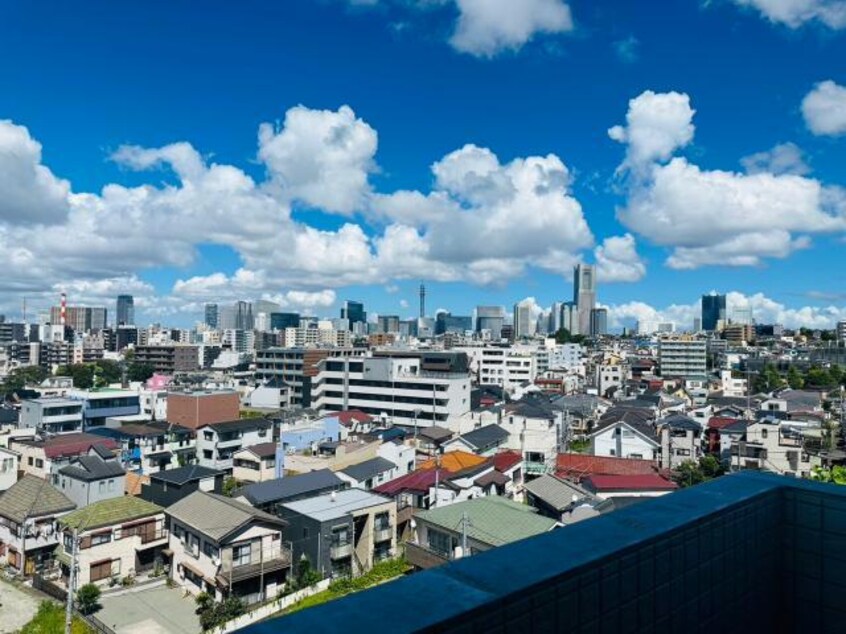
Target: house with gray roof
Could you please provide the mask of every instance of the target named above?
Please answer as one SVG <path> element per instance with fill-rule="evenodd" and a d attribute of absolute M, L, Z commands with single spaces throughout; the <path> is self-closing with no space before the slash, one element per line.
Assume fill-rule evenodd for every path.
<path fill-rule="evenodd" d="M 247 503 L 259 509 L 278 516 L 278 505 L 341 490 L 350 487 L 347 483 L 335 473 L 328 469 L 321 469 L 305 473 L 287 476 L 263 482 L 250 484 L 239 489 L 233 494 L 233 498 Z"/>
<path fill-rule="evenodd" d="M 462 450 L 484 456 L 490 456 L 496 453 L 499 448 L 505 446 L 509 438 L 509 431 L 499 425 L 492 424 L 478 428 L 452 439 L 443 444 L 444 452 Z"/>
<path fill-rule="evenodd" d="M 22 478 L 0 496 L 0 560 L 18 572 L 28 576 L 51 565 L 60 537 L 55 527 L 55 520 L 77 508 L 75 503 L 45 480 L 26 473 Z"/>
<path fill-rule="evenodd" d="M 385 458 L 378 456 L 377 457 L 355 464 L 337 472 L 337 476 L 344 480 L 353 488 L 358 488 L 368 491 L 385 483 L 405 473 L 400 473 L 397 464 Z"/>
<path fill-rule="evenodd" d="M 605 418 L 590 435 L 592 455 L 597 456 L 630 458 L 652 460 L 658 458 L 661 448 L 660 439 L 654 426 L 639 416 L 624 415 Z"/>
<path fill-rule="evenodd" d="M 81 456 L 59 470 L 57 488 L 73 501 L 80 508 L 99 501 L 124 496 L 126 472 L 112 453 L 103 450 L 97 446 L 93 446 L 89 451 L 88 455 Z"/>
<path fill-rule="evenodd" d="M 255 604 L 275 597 L 284 586 L 289 576 L 292 561 L 291 552 L 283 537 L 286 521 L 239 501 L 217 494 L 196 491 L 166 509 L 165 513 L 170 534 L 168 552 L 171 559 L 170 575 L 172 579 L 194 596 L 204 591 L 219 601 L 231 596 L 239 597 L 245 604 Z"/>

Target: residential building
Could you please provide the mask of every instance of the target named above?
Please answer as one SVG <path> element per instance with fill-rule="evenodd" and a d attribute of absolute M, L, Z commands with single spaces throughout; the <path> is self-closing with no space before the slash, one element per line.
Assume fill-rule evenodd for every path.
<path fill-rule="evenodd" d="M 275 478 L 277 471 L 277 444 L 272 442 L 266 442 L 250 446 L 246 446 L 232 454 L 233 463 L 232 476 L 239 482 L 249 483 L 264 482 Z"/>
<path fill-rule="evenodd" d="M 348 484 L 329 469 L 322 469 L 301 474 L 292 475 L 247 485 L 239 489 L 233 494 L 233 498 L 249 504 L 259 509 L 274 515 L 279 515 L 279 505 L 307 498 L 315 497 L 348 488 Z"/>
<path fill-rule="evenodd" d="M 55 550 L 59 542 L 60 534 L 55 528 L 55 520 L 77 508 L 73 502 L 45 480 L 26 473 L 21 479 L 0 496 L 0 561 L 10 566 L 13 570 L 28 576 L 45 569 L 51 567 Z"/>
<path fill-rule="evenodd" d="M 455 437 L 443 444 L 443 449 L 446 454 L 452 451 L 463 451 L 487 457 L 491 456 L 507 445 L 510 434 L 504 427 L 494 424 L 489 424 Z"/>
<path fill-rule="evenodd" d="M 596 283 L 595 268 L 593 265 L 579 264 L 574 267 L 574 303 L 577 305 L 579 320 L 578 334 L 589 334 L 591 331 L 591 313 L 596 307 Z"/>
<path fill-rule="evenodd" d="M 661 445 L 655 429 L 652 425 L 633 418 L 627 419 L 613 420 L 600 424 L 589 436 L 591 443 L 591 452 L 594 456 L 622 458 L 644 460 L 654 460 L 658 458 L 661 450 Z"/>
<path fill-rule="evenodd" d="M 198 464 L 206 467 L 228 471 L 233 468 L 233 455 L 242 448 L 272 441 L 273 422 L 265 419 L 241 419 L 231 421 L 204 425 L 197 430 L 196 452 Z"/>
<path fill-rule="evenodd" d="M 837 339 L 841 341 L 846 340 L 846 320 L 837 322 L 836 327 L 836 331 Z"/>
<path fill-rule="evenodd" d="M 731 460 L 740 462 L 742 468 L 759 469 L 796 477 L 809 478 L 814 467 L 821 464 L 820 457 L 811 453 L 806 449 L 805 434 L 801 426 L 791 422 L 768 417 L 748 424 L 745 439 L 732 445 L 732 456 L 740 456 Z"/>
<path fill-rule="evenodd" d="M 91 434 L 113 439 L 120 445 L 120 459 L 127 470 L 146 475 L 164 470 L 172 465 L 183 466 L 196 462 L 196 442 L 192 430 L 178 425 L 161 422 L 144 423 L 125 423 L 115 427 L 107 426 L 93 429 Z"/>
<path fill-rule="evenodd" d="M 678 485 L 659 474 L 645 474 L 643 475 L 594 475 L 586 477 L 582 482 L 584 488 L 601 499 L 652 497 L 665 495 L 678 489 Z"/>
<path fill-rule="evenodd" d="M 20 453 L 20 468 L 26 473 L 48 480 L 54 485 L 58 484 L 59 470 L 75 459 L 88 454 L 93 447 L 98 446 L 113 453 L 119 450 L 119 446 L 114 440 L 87 433 L 65 434 L 37 440 L 30 438 L 10 438 L 10 448 Z"/>
<path fill-rule="evenodd" d="M 22 401 L 19 425 L 22 428 L 33 428 L 49 434 L 59 434 L 81 432 L 83 425 L 83 402 L 76 400 L 59 397 L 49 397 Z"/>
<path fill-rule="evenodd" d="M 557 521 L 539 514 L 532 507 L 495 496 L 489 496 L 416 512 L 414 518 L 416 525 L 413 541 L 406 543 L 406 559 L 416 568 L 425 569 L 548 532 L 560 525 Z M 464 545 L 466 533 L 466 550 Z"/>
<path fill-rule="evenodd" d="M 601 510 L 600 499 L 579 485 L 571 481 L 552 474 L 545 474 L 535 479 L 531 480 L 525 484 L 527 503 L 537 509 L 539 513 L 564 524 L 570 524 L 599 515 Z"/>
<path fill-rule="evenodd" d="M 198 347 L 194 345 L 182 344 L 140 345 L 135 347 L 135 361 L 153 368 L 157 373 L 172 374 L 179 372 L 191 372 L 200 369 Z"/>
<path fill-rule="evenodd" d="M 106 586 L 126 578 L 133 579 L 139 575 L 152 571 L 156 564 L 162 565 L 169 535 L 165 523 L 164 508 L 133 496 L 123 496 L 97 502 L 83 509 L 79 509 L 61 517 L 56 524 L 62 532 L 62 543 L 57 552 L 57 559 L 61 565 L 62 573 L 66 586 L 69 574 L 75 534 L 78 540 L 77 557 L 78 575 L 76 581 L 77 587 L 91 583 L 101 586 Z"/>
<path fill-rule="evenodd" d="M 379 352 L 379 356 L 360 358 L 330 357 L 321 363 L 314 390 L 314 407 L 325 412 L 342 411 L 356 409 L 397 425 L 412 427 L 444 423 L 452 417 L 459 416 L 470 409 L 470 377 L 468 372 L 466 355 L 457 353 L 412 352 L 392 354 Z"/>
<path fill-rule="evenodd" d="M 201 491 L 209 493 L 222 494 L 225 471 L 211 469 L 197 464 L 153 473 L 149 477 L 149 482 L 142 485 L 140 495 L 144 499 L 164 507 L 168 507 L 185 498 L 197 491 Z"/>
<path fill-rule="evenodd" d="M 341 431 L 342 427 L 338 417 L 344 412 L 337 415 L 329 415 L 316 419 L 306 418 L 289 423 L 283 422 L 280 426 L 280 443 L 285 453 L 297 453 L 305 450 L 316 452 L 319 444 L 330 441 L 340 442 L 347 434 L 347 430 Z M 360 413 L 364 417 L 369 421 L 367 415 Z M 363 429 L 356 432 L 363 433 Z"/>
<path fill-rule="evenodd" d="M 18 475 L 20 456 L 18 452 L 0 446 L 0 495 L 7 490 L 18 481 Z"/>
<path fill-rule="evenodd" d="M 663 337 L 658 340 L 658 360 L 661 376 L 665 378 L 677 378 L 704 377 L 707 373 L 707 353 L 706 349 L 707 343 L 705 339 L 690 337 Z"/>
<path fill-rule="evenodd" d="M 479 385 L 495 385 L 501 387 L 510 393 L 516 390 L 519 386 L 534 382 L 538 374 L 538 349 L 534 348 L 513 346 L 509 347 L 494 346 L 484 347 L 460 347 L 455 350 L 464 353 L 468 356 L 470 370 L 475 374 Z"/>
<path fill-rule="evenodd" d="M 81 456 L 59 470 L 59 475 L 57 487 L 60 491 L 75 503 L 78 508 L 82 508 L 99 501 L 123 496 L 125 491 L 125 471 L 114 455 L 97 445 L 92 448 L 88 455 Z"/>
<path fill-rule="evenodd" d="M 83 402 L 83 429 L 86 431 L 91 428 L 105 425 L 107 418 L 112 418 L 130 416 L 137 416 L 140 412 L 140 397 L 136 391 L 107 388 L 86 390 L 72 390 L 68 391 L 68 397 Z"/>
<path fill-rule="evenodd" d="M 320 362 L 330 356 L 348 356 L 362 353 L 351 348 L 339 349 L 331 349 L 282 348 L 274 347 L 256 352 L 256 377 L 261 380 L 280 379 L 290 388 L 290 404 L 305 407 L 312 407 L 312 382 L 317 375 Z"/>
<path fill-rule="evenodd" d="M 207 591 L 217 602 L 229 597 L 238 597 L 244 603 L 249 605 L 275 598 L 283 588 L 289 576 L 292 563 L 291 551 L 281 537 L 286 524 L 283 520 L 230 498 L 215 494 L 198 491 L 166 508 L 171 556 L 170 577 L 192 595 Z"/>
<path fill-rule="evenodd" d="M 726 295 L 710 294 L 701 296 L 701 326 L 704 331 L 715 331 L 725 324 L 727 319 L 726 304 Z"/>
<path fill-rule="evenodd" d="M 348 483 L 350 487 L 368 491 L 399 476 L 397 464 L 382 457 L 379 456 L 345 468 L 336 472 L 337 476 Z"/>
<path fill-rule="evenodd" d="M 685 415 L 675 414 L 658 421 L 655 425 L 659 431 L 661 440 L 661 469 L 677 469 L 681 463 L 688 461 L 697 461 L 702 455 L 702 435 L 703 425 Z"/>
<path fill-rule="evenodd" d="M 233 390 L 198 390 L 196 391 L 179 392 L 173 391 L 168 393 L 167 399 L 168 403 L 167 418 L 168 422 L 192 430 L 196 430 L 205 425 L 234 420 L 240 416 L 240 399 L 238 393 Z"/>
<path fill-rule="evenodd" d="M 116 326 L 125 325 L 135 325 L 135 318 L 134 299 L 132 295 L 121 294 L 117 296 L 116 311 Z"/>
<path fill-rule="evenodd" d="M 304 556 L 323 577 L 358 576 L 367 571 L 378 561 L 396 556 L 397 552 L 396 529 L 396 504 L 393 500 L 358 489 L 347 489 L 328 494 L 283 504 L 278 507 L 280 515 L 288 524 L 288 534 L 293 543 L 293 556 L 297 561 Z"/>

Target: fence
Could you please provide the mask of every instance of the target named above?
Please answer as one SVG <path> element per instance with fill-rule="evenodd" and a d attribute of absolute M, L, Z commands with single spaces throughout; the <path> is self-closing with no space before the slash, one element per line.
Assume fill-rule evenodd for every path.
<path fill-rule="evenodd" d="M 273 600 L 258 607 L 245 614 L 230 621 L 217 630 L 221 634 L 226 634 L 247 626 L 267 618 L 289 607 L 302 599 L 327 589 L 331 583 L 331 579 L 324 579 L 316 584 L 293 593 L 282 598 Z"/>
<path fill-rule="evenodd" d="M 46 594 L 62 602 L 66 601 L 67 597 L 67 592 L 64 588 L 40 575 L 33 575 L 33 588 Z"/>

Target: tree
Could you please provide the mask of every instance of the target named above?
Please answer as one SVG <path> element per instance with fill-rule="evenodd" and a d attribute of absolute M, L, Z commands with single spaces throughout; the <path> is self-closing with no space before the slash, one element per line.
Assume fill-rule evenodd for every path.
<path fill-rule="evenodd" d="M 88 583 L 79 588 L 76 598 L 79 610 L 84 614 L 90 614 L 97 610 L 100 606 L 98 602 L 101 594 L 99 587 L 92 583 Z"/>
<path fill-rule="evenodd" d="M 839 485 L 846 485 L 846 467 L 836 466 L 829 468 L 818 466 L 813 468 L 811 475 L 811 479 Z"/>
<path fill-rule="evenodd" d="M 315 584 L 321 580 L 321 577 L 318 571 L 313 568 L 308 558 L 302 557 L 297 564 L 296 577 L 295 581 L 298 588 L 305 588 Z"/>
<path fill-rule="evenodd" d="M 96 382 L 98 386 L 106 386 L 110 384 L 122 382 L 122 371 L 119 363 L 115 361 L 107 359 L 101 359 L 94 364 L 94 371 L 96 378 Z"/>
<path fill-rule="evenodd" d="M 71 377 L 75 388 L 84 389 L 91 389 L 94 385 L 94 364 L 71 364 L 60 366 L 56 371 L 56 376 L 66 376 Z"/>
<path fill-rule="evenodd" d="M 768 393 L 784 385 L 784 381 L 779 373 L 773 364 L 767 363 L 761 371 L 756 377 L 754 381 L 754 391 Z"/>
<path fill-rule="evenodd" d="M 234 492 L 240 485 L 239 481 L 233 477 L 229 477 L 224 481 L 222 489 L 223 495 L 230 497 L 232 496 Z"/>
<path fill-rule="evenodd" d="M 791 365 L 788 371 L 787 376 L 787 382 L 789 387 L 793 389 L 801 389 L 804 385 L 804 379 L 800 373 L 795 366 Z"/>
<path fill-rule="evenodd" d="M 806 375 L 805 383 L 810 386 L 819 387 L 834 387 L 836 384 L 828 370 L 822 367 L 814 366 L 809 369 Z"/>
<path fill-rule="evenodd" d="M 673 472 L 671 478 L 681 487 L 693 486 L 711 480 L 724 474 L 725 468 L 715 456 L 708 455 L 701 457 L 698 461 L 688 460 L 681 463 Z"/>
<path fill-rule="evenodd" d="M 13 369 L 6 378 L 3 384 L 3 389 L 5 393 L 9 394 L 20 391 L 28 385 L 37 385 L 44 381 L 50 375 L 49 371 L 42 367 L 36 365 L 34 366 L 24 366 Z"/>
<path fill-rule="evenodd" d="M 586 338 L 582 335 L 572 335 L 570 331 L 565 328 L 560 328 L 555 334 L 556 343 L 561 344 L 573 343 L 576 344 L 582 344 Z"/>
<path fill-rule="evenodd" d="M 242 601 L 237 597 L 231 596 L 219 603 L 215 603 L 210 594 L 203 592 L 197 596 L 195 600 L 197 604 L 196 614 L 199 616 L 201 628 L 205 631 L 210 631 L 217 628 L 231 620 L 241 616 L 245 611 L 245 607 Z"/>
<path fill-rule="evenodd" d="M 147 364 L 133 361 L 127 365 L 127 377 L 129 381 L 136 382 L 145 382 L 153 376 L 154 372 L 154 368 Z"/>

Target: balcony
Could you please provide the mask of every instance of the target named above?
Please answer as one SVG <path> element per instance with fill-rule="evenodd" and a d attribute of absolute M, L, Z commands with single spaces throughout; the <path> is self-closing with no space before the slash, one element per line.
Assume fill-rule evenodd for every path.
<path fill-rule="evenodd" d="M 144 532 L 140 534 L 141 540 L 141 544 L 143 548 L 164 544 L 169 539 L 169 531 L 166 529 L 161 529 L 154 531 Z"/>
<path fill-rule="evenodd" d="M 216 578 L 218 584 L 224 586 L 292 566 L 291 565 L 291 554 L 288 547 L 279 547 L 266 549 L 253 561 L 241 564 L 230 562 L 225 562 L 221 565 Z"/>
<path fill-rule="evenodd" d="M 330 559 L 339 559 L 347 557 L 351 555 L 352 551 L 352 544 L 348 542 L 343 544 L 333 544 L 330 548 Z"/>
<path fill-rule="evenodd" d="M 379 542 L 387 541 L 393 539 L 394 533 L 393 528 L 389 525 L 385 526 L 375 526 L 373 534 L 373 539 L 374 543 Z"/>
<path fill-rule="evenodd" d="M 767 633 L 842 632 L 846 616 L 842 571 L 846 563 L 846 487 L 743 471 L 529 539 L 481 553 L 316 607 L 246 628 L 248 634 L 332 632 L 348 632 L 350 622 L 360 631 L 399 632 L 419 631 L 506 632 L 722 632 Z M 383 614 L 402 614 L 402 618 L 385 620 Z M 413 559 L 412 546 L 406 556 Z"/>
<path fill-rule="evenodd" d="M 405 558 L 409 563 L 418 568 L 424 570 L 443 565 L 451 559 L 446 555 L 421 545 L 408 541 L 405 545 Z"/>

